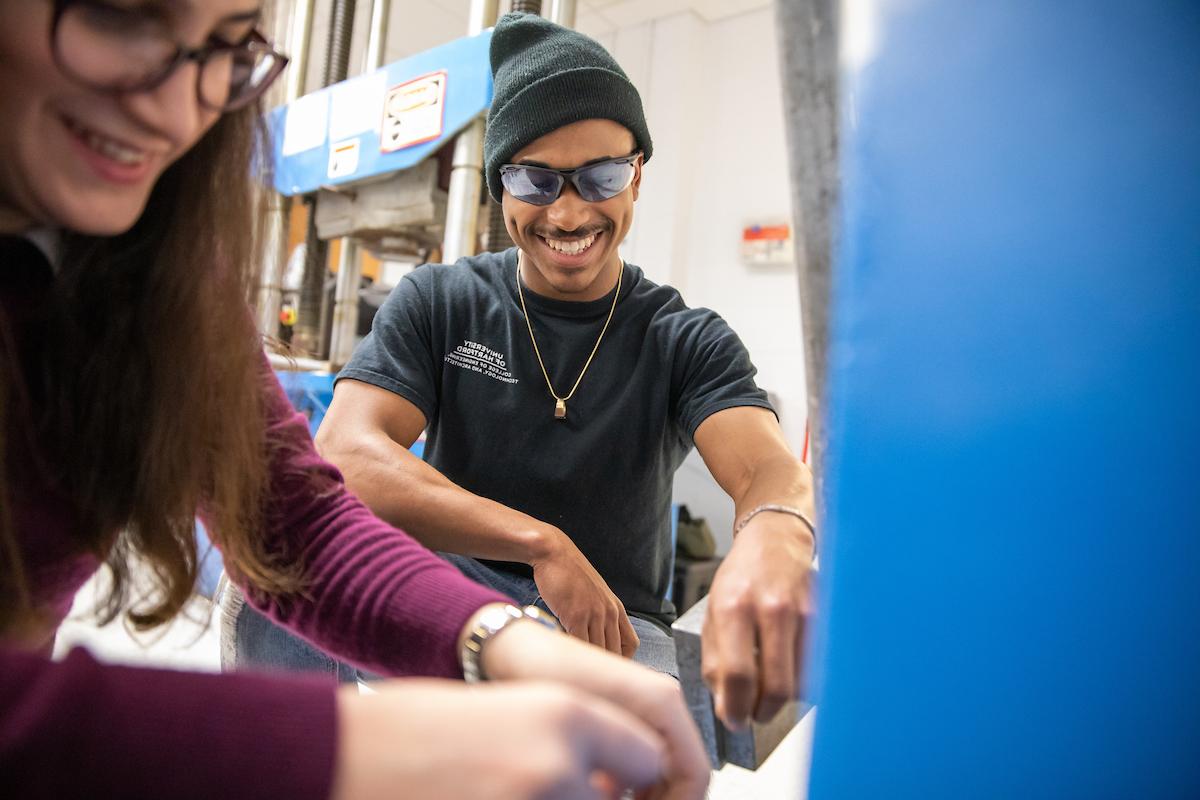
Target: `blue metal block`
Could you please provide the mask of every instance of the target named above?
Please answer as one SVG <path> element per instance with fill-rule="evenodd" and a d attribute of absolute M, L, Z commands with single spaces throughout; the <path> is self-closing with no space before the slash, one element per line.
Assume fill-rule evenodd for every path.
<path fill-rule="evenodd" d="M 826 520 L 822 546 L 822 616 L 810 665 L 818 708 L 810 786 L 812 798 L 1119 798 L 1200 797 L 1200 199 L 1200 3 L 1150 0 L 1104 2 L 864 0 L 843 4 L 842 221 L 834 273 L 829 385 Z"/>
<path fill-rule="evenodd" d="M 412 167 L 433 153 L 491 105 L 492 89 L 489 50 L 491 30 L 473 36 L 465 37 L 315 92 L 272 111 L 269 118 L 274 154 L 274 184 L 277 191 L 286 196 L 310 193 L 323 186 L 343 186 Z M 439 138 L 388 153 L 382 152 L 380 124 L 383 116 L 383 91 L 414 79 L 444 70 L 446 74 L 443 130 Z M 318 130 L 309 147 L 284 155 L 289 115 L 314 119 L 317 124 L 302 126 Z M 330 176 L 331 148 L 356 140 L 356 167 L 346 174 Z M 374 127 L 365 130 L 346 121 L 359 114 Z"/>

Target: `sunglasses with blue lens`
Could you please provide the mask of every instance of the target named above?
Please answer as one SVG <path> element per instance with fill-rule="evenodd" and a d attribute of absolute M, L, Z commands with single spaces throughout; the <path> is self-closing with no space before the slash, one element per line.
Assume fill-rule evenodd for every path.
<path fill-rule="evenodd" d="M 557 200 L 569 180 L 583 199 L 590 202 L 597 202 L 613 198 L 630 186 L 636 172 L 636 164 L 641 155 L 639 151 L 628 155 L 605 160 L 572 169 L 559 169 L 519 164 L 504 164 L 499 171 L 503 186 L 514 198 L 535 205 L 550 205 Z"/>

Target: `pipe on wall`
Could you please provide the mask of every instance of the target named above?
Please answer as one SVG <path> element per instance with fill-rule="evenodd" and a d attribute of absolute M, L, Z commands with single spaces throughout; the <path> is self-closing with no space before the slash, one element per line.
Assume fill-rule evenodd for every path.
<path fill-rule="evenodd" d="M 482 191 L 484 118 L 477 118 L 457 137 L 453 154 L 448 196 L 442 259 L 443 263 L 453 263 L 462 257 L 473 255 L 477 252 L 478 223 Z M 499 0 L 472 0 L 468 23 L 468 35 L 476 35 L 496 23 Z"/>

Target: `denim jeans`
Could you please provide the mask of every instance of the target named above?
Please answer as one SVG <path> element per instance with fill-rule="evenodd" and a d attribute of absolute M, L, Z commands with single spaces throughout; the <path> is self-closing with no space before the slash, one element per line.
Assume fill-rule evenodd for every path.
<path fill-rule="evenodd" d="M 341 683 L 378 678 L 341 662 L 274 623 L 244 602 L 236 588 L 229 584 L 222 599 L 222 669 L 270 669 L 324 673 Z M 472 558 L 450 554 L 439 554 L 473 580 L 507 595 L 518 605 L 536 605 L 549 612 L 532 579 L 493 569 Z M 673 637 L 654 623 L 630 615 L 630 621 L 641 642 L 633 660 L 650 668 L 679 678 Z"/>

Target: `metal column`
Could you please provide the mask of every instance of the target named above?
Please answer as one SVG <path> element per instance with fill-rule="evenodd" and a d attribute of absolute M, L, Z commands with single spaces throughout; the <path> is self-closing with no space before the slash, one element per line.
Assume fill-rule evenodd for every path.
<path fill-rule="evenodd" d="M 470 124 L 456 139 L 447 202 L 447 213 L 441 262 L 453 263 L 462 257 L 473 255 L 477 252 L 478 221 L 481 201 L 483 156 L 482 152 L 485 121 L 481 117 Z M 468 35 L 476 35 L 496 22 L 498 7 L 498 0 L 471 0 Z"/>
<path fill-rule="evenodd" d="M 576 0 L 551 0 L 550 13 L 546 16 L 552 21 L 567 28 L 574 28 L 576 15 Z"/>
<path fill-rule="evenodd" d="M 342 238 L 331 325 L 329 354 L 330 367 L 337 369 L 349 361 L 354 349 L 358 324 L 359 295 L 362 269 L 361 249 L 358 243 L 350 238 Z M 390 0 L 369 0 L 371 19 L 370 32 L 360 73 L 364 74 L 380 67 L 384 64 L 387 34 L 387 23 L 390 10 Z"/>
<path fill-rule="evenodd" d="M 293 199 L 280 195 L 268 186 L 265 201 L 268 207 L 261 246 L 264 266 L 261 272 L 256 304 L 259 331 L 267 335 L 274 335 L 278 329 L 278 318 L 281 306 L 283 274 L 287 259 L 287 231 Z M 277 39 L 282 39 L 291 59 L 283 84 L 283 94 L 273 92 L 268 102 L 270 106 L 285 104 L 299 97 L 303 91 L 303 83 L 309 57 L 313 6 L 315 0 L 298 0 L 275 27 Z"/>
<path fill-rule="evenodd" d="M 825 386 L 830 272 L 838 191 L 837 174 L 837 0 L 804 0 L 775 3 L 784 99 L 785 129 L 788 144 L 795 226 L 795 263 L 802 265 L 799 281 L 805 363 L 811 462 L 817 485 L 817 500 L 821 503 L 825 433 L 821 415 Z"/>
<path fill-rule="evenodd" d="M 385 54 L 388 35 L 388 23 L 390 15 L 391 5 L 390 0 L 371 0 L 371 14 L 370 31 L 363 63 L 363 72 L 371 72 L 384 64 L 386 58 Z"/>
<path fill-rule="evenodd" d="M 326 265 L 329 245 L 317 236 L 314 203 L 310 197 L 309 219 L 306 234 L 306 260 L 298 314 L 298 321 L 293 342 L 295 346 L 317 357 L 323 355 Z M 344 80 L 347 76 L 350 49 L 356 5 L 355 0 L 334 0 L 322 81 L 324 87 Z"/>

